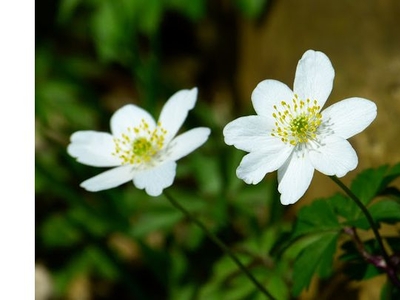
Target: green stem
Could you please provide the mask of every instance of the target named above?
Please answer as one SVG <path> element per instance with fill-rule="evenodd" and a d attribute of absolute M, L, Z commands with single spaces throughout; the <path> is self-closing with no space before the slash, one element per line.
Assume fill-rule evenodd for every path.
<path fill-rule="evenodd" d="M 164 194 L 169 201 L 170 201 L 172 205 L 178 209 L 183 213 L 193 222 L 201 228 L 211 240 L 223 250 L 237 265 L 241 270 L 253 283 L 264 295 L 271 299 L 275 299 L 257 280 L 249 271 L 239 260 L 233 252 L 214 234 L 210 231 L 194 216 L 187 210 L 176 201 L 172 196 L 165 192 Z"/>
<path fill-rule="evenodd" d="M 367 219 L 371 227 L 377 241 L 387 265 L 390 265 L 390 260 L 389 256 L 386 251 L 381 237 L 378 230 L 378 226 L 377 226 L 368 210 L 358 197 L 343 183 L 340 179 L 335 176 L 329 176 L 337 185 L 343 189 L 346 193 L 356 204 L 361 210 Z"/>

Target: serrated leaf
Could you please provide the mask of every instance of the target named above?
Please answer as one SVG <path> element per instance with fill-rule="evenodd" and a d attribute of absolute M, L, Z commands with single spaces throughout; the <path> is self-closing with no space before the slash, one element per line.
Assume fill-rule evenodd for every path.
<path fill-rule="evenodd" d="M 313 276 L 318 274 L 322 277 L 326 277 L 331 273 L 333 258 L 335 253 L 338 234 L 325 234 L 305 248 L 303 250 L 297 258 L 294 264 L 293 276 L 294 282 L 292 293 L 294 296 L 298 296 L 304 288 L 308 287 Z"/>
<path fill-rule="evenodd" d="M 385 177 L 386 171 L 387 173 L 388 167 L 386 166 L 382 166 L 375 169 L 369 169 L 365 170 L 361 173 L 353 180 L 351 185 L 351 189 L 355 195 L 359 198 L 364 205 L 366 205 L 378 194 L 382 187 L 381 185 Z"/>
<path fill-rule="evenodd" d="M 400 222 L 400 202 L 393 200 L 388 199 L 384 199 L 374 203 L 369 206 L 368 209 L 371 215 L 375 222 L 392 223 Z M 367 230 L 371 227 L 367 219 L 364 215 L 360 215 L 359 217 L 348 221 L 345 223 L 347 226 L 351 226 L 362 229 Z"/>
<path fill-rule="evenodd" d="M 368 209 L 370 212 L 375 221 L 380 222 L 385 222 L 389 223 L 398 222 L 400 221 L 400 202 L 399 202 L 392 200 L 386 199 L 377 202 L 371 205 Z"/>
<path fill-rule="evenodd" d="M 333 208 L 334 211 L 337 216 L 340 216 L 346 219 L 350 219 L 354 218 L 355 214 L 355 212 L 358 208 L 354 202 L 348 197 L 342 194 L 338 193 L 326 199 L 330 204 Z"/>
<path fill-rule="evenodd" d="M 390 196 L 400 200 L 400 189 L 396 187 L 390 186 L 385 188 L 380 192 L 379 196 Z"/>
<path fill-rule="evenodd" d="M 387 186 L 394 180 L 399 177 L 400 177 L 400 162 L 389 169 L 386 173 L 384 179 L 383 179 L 381 184 L 381 188 L 383 188 Z"/>
<path fill-rule="evenodd" d="M 327 199 L 320 199 L 315 201 L 311 204 L 300 209 L 293 234 L 293 238 L 296 238 L 300 236 L 305 234 L 322 232 L 327 231 L 337 231 L 341 229 L 341 227 L 334 210 L 334 208 L 331 204 Z"/>

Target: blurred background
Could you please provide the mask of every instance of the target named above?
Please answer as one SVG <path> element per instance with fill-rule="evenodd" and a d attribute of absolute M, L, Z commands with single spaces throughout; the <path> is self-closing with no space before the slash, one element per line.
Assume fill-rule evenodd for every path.
<path fill-rule="evenodd" d="M 230 121 L 240 116 L 254 114 L 250 99 L 251 92 L 262 79 L 277 79 L 292 88 L 296 64 L 307 49 L 322 50 L 332 61 L 336 74 L 333 91 L 326 105 L 354 96 L 368 98 L 378 105 L 378 117 L 366 131 L 350 140 L 359 155 L 359 167 L 344 178 L 347 183 L 362 169 L 399 162 L 400 74 L 400 0 L 333 1 L 299 0 L 121 0 L 117 1 L 99 0 L 36 0 L 35 91 L 35 150 L 36 232 L 35 247 L 36 269 L 36 299 L 255 299 L 245 278 L 233 283 L 221 277 L 222 270 L 234 277 L 235 266 L 225 266 L 221 251 L 162 197 L 152 198 L 128 184 L 116 189 L 97 193 L 89 193 L 79 187 L 80 182 L 104 170 L 81 165 L 65 153 L 70 135 L 77 130 L 109 131 L 109 119 L 115 110 L 127 103 L 134 103 L 148 110 L 157 118 L 163 104 L 177 90 L 199 87 L 198 101 L 183 127 L 208 126 L 213 130 L 210 140 L 201 148 L 179 162 L 175 184 L 168 190 L 229 245 L 258 241 L 256 251 L 268 252 L 273 237 L 288 230 L 298 208 L 315 198 L 329 195 L 338 189 L 326 177 L 316 174 L 309 190 L 302 200 L 290 207 L 282 207 L 278 199 L 275 174 L 268 175 L 262 185 L 248 186 L 235 177 L 235 170 L 244 154 L 223 143 L 222 128 Z M 310 291 L 302 295 L 302 299 L 335 299 L 335 288 L 340 287 L 350 299 L 376 299 L 381 285 L 380 279 L 361 287 L 356 283 L 337 278 L 329 285 L 312 284 Z M 278 264 L 261 258 L 270 270 L 265 276 L 274 279 L 273 289 L 284 299 L 289 299 L 290 277 L 288 272 L 290 260 Z"/>

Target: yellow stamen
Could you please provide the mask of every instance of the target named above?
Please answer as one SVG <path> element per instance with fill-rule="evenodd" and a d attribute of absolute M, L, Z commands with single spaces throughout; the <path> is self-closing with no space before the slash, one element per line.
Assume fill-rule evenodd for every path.
<path fill-rule="evenodd" d="M 317 100 L 311 102 L 309 98 L 305 101 L 298 99 L 296 94 L 292 100 L 292 104 L 287 104 L 285 101 L 281 101 L 281 107 L 274 106 L 275 112 L 271 113 L 275 121 L 276 128 L 272 129 L 271 136 L 280 138 L 284 143 L 288 143 L 294 146 L 303 143 L 307 143 L 308 141 L 316 139 L 317 131 L 322 121 L 322 115 L 319 113 L 320 109 Z"/>
<path fill-rule="evenodd" d="M 150 162 L 164 146 L 166 131 L 159 122 L 156 127 L 152 132 L 149 128 L 149 125 L 143 118 L 139 126 L 133 128 L 131 127 L 127 128 L 126 132 L 121 134 L 121 138 L 114 138 L 115 151 L 111 154 L 121 159 L 122 164 L 141 164 Z"/>

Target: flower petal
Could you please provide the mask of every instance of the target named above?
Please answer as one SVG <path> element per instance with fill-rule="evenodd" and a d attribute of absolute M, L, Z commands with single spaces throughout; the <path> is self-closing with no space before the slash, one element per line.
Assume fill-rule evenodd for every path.
<path fill-rule="evenodd" d="M 282 166 L 282 165 L 290 155 L 292 148 L 288 147 L 282 147 L 282 144 L 278 143 L 274 143 L 269 149 L 264 149 L 254 152 L 252 152 L 244 156 L 236 172 L 237 176 L 248 184 L 258 184 L 264 177 L 268 173 L 276 170 Z"/>
<path fill-rule="evenodd" d="M 330 176 L 335 175 L 339 177 L 343 177 L 348 172 L 355 169 L 358 163 L 357 155 L 355 151 L 348 141 L 338 136 L 329 136 L 322 141 L 323 145 L 317 149 L 309 151 L 309 157 L 311 162 L 315 169 L 324 174 Z"/>
<path fill-rule="evenodd" d="M 308 188 L 311 182 L 314 173 L 314 169 L 309 160 L 306 153 L 303 153 L 306 155 L 298 155 L 295 151 L 280 169 L 278 169 L 278 190 L 281 194 L 280 202 L 284 205 L 292 204 L 298 201 L 304 194 Z"/>
<path fill-rule="evenodd" d="M 199 128 L 192 129 L 182 134 L 181 134 L 171 141 L 170 146 L 171 148 L 169 149 L 170 153 L 168 159 L 176 161 L 192 152 L 206 142 L 211 131 L 209 128 L 201 127 Z"/>
<path fill-rule="evenodd" d="M 137 106 L 132 104 L 128 104 L 119 109 L 115 112 L 111 118 L 110 122 L 111 132 L 114 137 L 120 137 L 122 133 L 127 133 L 127 128 L 132 127 L 138 127 L 141 123 L 143 119 L 149 126 L 149 130 L 153 130 L 156 126 L 156 123 L 152 116 L 145 110 Z"/>
<path fill-rule="evenodd" d="M 270 118 L 262 116 L 248 116 L 244 117 L 241 117 L 232 121 L 225 126 L 223 130 L 224 140 L 227 145 L 234 145 L 238 149 L 243 150 L 248 152 L 255 151 L 258 149 L 266 147 L 272 142 L 273 143 L 276 138 L 270 135 L 273 127 L 274 127 L 274 122 L 272 117 Z"/>
<path fill-rule="evenodd" d="M 334 134 L 346 139 L 347 139 L 359 133 L 369 126 L 376 117 L 377 113 L 377 108 L 374 102 L 361 98 L 355 97 L 343 100 L 334 104 L 322 111 L 322 123 L 327 125 L 329 130 L 333 130 Z"/>
<path fill-rule="evenodd" d="M 121 161 L 116 157 L 111 154 L 115 151 L 115 147 L 112 135 L 108 133 L 92 131 L 79 131 L 72 134 L 71 139 L 71 143 L 68 145 L 67 150 L 68 154 L 77 159 L 78 162 L 88 165 L 98 167 L 110 167 L 120 165 Z"/>
<path fill-rule="evenodd" d="M 165 163 L 154 168 L 145 170 L 135 175 L 133 179 L 134 184 L 137 188 L 141 189 L 145 189 L 146 193 L 151 196 L 159 196 L 165 188 L 171 186 L 174 180 L 176 172 L 176 162 L 170 161 Z"/>
<path fill-rule="evenodd" d="M 95 192 L 99 191 L 113 188 L 123 184 L 129 181 L 133 178 L 135 172 L 131 165 L 125 165 L 115 168 L 111 169 L 89 179 L 83 182 L 82 182 L 80 186 L 91 192 Z"/>
<path fill-rule="evenodd" d="M 186 118 L 188 114 L 189 110 L 193 109 L 195 105 L 198 93 L 197 88 L 194 88 L 190 90 L 182 90 L 175 93 L 165 104 L 162 110 L 159 118 L 159 122 L 163 128 L 167 130 L 165 137 L 165 143 L 168 144 L 176 134 L 182 125 Z"/>
<path fill-rule="evenodd" d="M 332 90 L 334 77 L 335 73 L 332 65 L 328 57 L 324 53 L 317 51 L 309 50 L 304 53 L 297 66 L 294 83 L 294 92 L 298 95 L 299 99 L 306 100 L 306 99 L 317 100 L 322 109 Z"/>
<path fill-rule="evenodd" d="M 290 101 L 293 99 L 294 95 L 293 91 L 285 84 L 276 80 L 265 80 L 260 82 L 253 91 L 251 97 L 254 109 L 258 115 L 267 117 L 272 118 L 273 109 L 273 105 L 281 101 Z"/>

